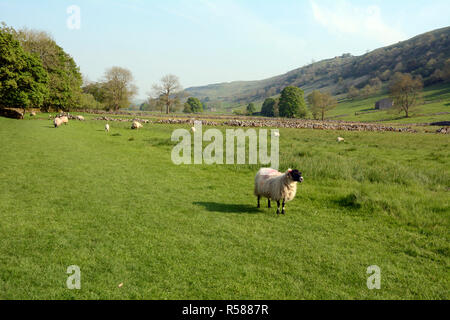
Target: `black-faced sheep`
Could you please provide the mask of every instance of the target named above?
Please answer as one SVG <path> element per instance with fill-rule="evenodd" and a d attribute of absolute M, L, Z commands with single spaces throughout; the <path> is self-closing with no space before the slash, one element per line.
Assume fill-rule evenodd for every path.
<path fill-rule="evenodd" d="M 53 122 L 55 128 L 57 128 L 63 124 L 63 122 L 61 118 L 56 117 Z"/>
<path fill-rule="evenodd" d="M 280 201 L 282 201 L 282 209 L 281 214 L 285 214 L 285 203 L 294 199 L 297 188 L 297 182 L 302 182 L 303 180 L 302 174 L 297 170 L 290 169 L 283 174 L 273 169 L 267 168 L 263 168 L 258 171 L 255 177 L 254 193 L 257 198 L 258 203 L 258 208 L 260 208 L 260 198 L 264 197 L 268 198 L 268 207 L 271 208 L 271 200 L 277 201 L 277 214 L 280 214 Z"/>

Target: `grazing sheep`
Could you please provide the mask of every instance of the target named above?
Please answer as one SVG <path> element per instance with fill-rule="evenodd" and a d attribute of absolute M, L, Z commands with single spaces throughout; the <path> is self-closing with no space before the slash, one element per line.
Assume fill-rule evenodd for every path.
<path fill-rule="evenodd" d="M 337 140 L 337 142 L 343 142 L 346 140 L 344 138 L 340 137 L 338 137 Z"/>
<path fill-rule="evenodd" d="M 85 118 L 83 116 L 79 115 L 75 117 L 77 118 L 76 119 L 80 121 L 85 121 Z"/>
<path fill-rule="evenodd" d="M 196 128 L 195 127 L 191 127 L 191 132 L 195 133 L 196 132 Z"/>
<path fill-rule="evenodd" d="M 105 131 L 108 132 L 110 131 L 110 127 L 108 123 L 105 125 Z"/>
<path fill-rule="evenodd" d="M 260 208 L 260 198 L 264 197 L 268 198 L 268 207 L 271 208 L 271 200 L 277 201 L 277 214 L 280 214 L 280 201 L 282 201 L 282 209 L 281 214 L 285 214 L 285 202 L 291 201 L 295 197 L 297 188 L 297 182 L 302 182 L 303 180 L 302 174 L 297 170 L 288 169 L 284 174 L 270 168 L 263 168 L 258 171 L 255 177 L 254 193 L 258 200 L 258 208 Z"/>
<path fill-rule="evenodd" d="M 131 129 L 138 129 L 143 127 L 141 123 L 137 121 L 133 121 Z"/>
<path fill-rule="evenodd" d="M 31 118 L 32 117 L 36 116 L 36 111 L 35 113 L 34 111 L 30 113 Z"/>
<path fill-rule="evenodd" d="M 69 120 L 67 116 L 63 116 L 59 118 L 62 120 L 62 124 L 63 122 L 66 126 L 68 124 Z"/>
<path fill-rule="evenodd" d="M 61 118 L 56 117 L 53 122 L 54 123 L 54 127 L 57 128 L 63 124 L 63 122 Z"/>

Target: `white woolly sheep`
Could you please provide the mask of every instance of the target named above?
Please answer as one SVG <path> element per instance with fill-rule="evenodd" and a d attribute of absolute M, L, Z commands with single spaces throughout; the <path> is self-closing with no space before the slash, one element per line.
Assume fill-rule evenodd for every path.
<path fill-rule="evenodd" d="M 68 124 L 69 120 L 67 116 L 63 116 L 59 118 L 62 120 L 62 124 L 63 122 L 66 126 Z"/>
<path fill-rule="evenodd" d="M 131 128 L 134 129 L 138 129 L 143 127 L 141 123 L 137 121 L 133 121 L 132 126 Z"/>
<path fill-rule="evenodd" d="M 106 124 L 105 127 L 105 131 L 108 132 L 110 131 L 110 127 L 109 124 Z"/>
<path fill-rule="evenodd" d="M 191 127 L 191 132 L 195 133 L 196 132 L 196 128 L 195 127 Z"/>
<path fill-rule="evenodd" d="M 54 127 L 57 128 L 63 124 L 63 122 L 61 118 L 56 117 L 53 122 L 54 123 Z"/>
<path fill-rule="evenodd" d="M 36 111 L 35 113 L 34 111 L 30 113 L 31 118 L 32 117 L 36 116 Z"/>
<path fill-rule="evenodd" d="M 346 140 L 344 138 L 340 137 L 338 137 L 337 140 L 337 142 L 343 142 Z"/>
<path fill-rule="evenodd" d="M 75 117 L 77 118 L 76 119 L 80 121 L 85 121 L 85 118 L 83 116 L 79 115 Z"/>
<path fill-rule="evenodd" d="M 260 208 L 260 198 L 265 196 L 268 200 L 268 208 L 271 208 L 271 200 L 277 201 L 277 214 L 280 214 L 280 201 L 282 201 L 282 209 L 281 214 L 285 214 L 285 203 L 294 199 L 297 188 L 297 182 L 302 182 L 303 180 L 302 174 L 297 170 L 288 169 L 284 174 L 270 168 L 263 168 L 258 171 L 255 177 L 254 193 L 257 198 L 258 203 L 258 208 Z"/>

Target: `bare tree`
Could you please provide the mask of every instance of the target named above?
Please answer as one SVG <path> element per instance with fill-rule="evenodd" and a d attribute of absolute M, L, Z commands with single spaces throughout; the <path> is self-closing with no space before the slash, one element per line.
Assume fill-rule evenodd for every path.
<path fill-rule="evenodd" d="M 113 108 L 113 110 L 117 110 L 121 108 L 126 108 L 131 104 L 130 100 L 137 92 L 137 87 L 133 83 L 134 80 L 131 72 L 124 68 L 116 67 L 112 67 L 106 71 L 104 78 L 105 78 L 104 83 L 106 91 L 106 101 L 107 105 Z"/>
<path fill-rule="evenodd" d="M 161 80 L 159 84 L 153 84 L 153 94 L 165 105 L 166 109 L 166 114 L 169 114 L 172 106 L 176 104 L 179 100 L 179 95 L 182 90 L 182 86 L 180 85 L 179 78 L 171 74 L 164 76 Z"/>

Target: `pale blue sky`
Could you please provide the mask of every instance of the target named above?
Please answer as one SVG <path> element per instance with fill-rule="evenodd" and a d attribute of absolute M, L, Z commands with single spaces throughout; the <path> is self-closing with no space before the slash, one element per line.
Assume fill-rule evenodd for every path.
<path fill-rule="evenodd" d="M 184 87 L 239 80 L 257 80 L 281 74 L 311 62 L 340 55 L 347 52 L 357 55 L 376 48 L 394 43 L 437 28 L 449 26 L 450 0 L 388 0 L 296 0 L 274 1 L 252 0 L 175 0 L 171 1 L 119 0 L 0 0 L 0 20 L 16 28 L 27 27 L 48 31 L 63 48 L 74 57 L 82 72 L 91 80 L 98 80 L 107 68 L 115 65 L 127 68 L 132 71 L 139 89 L 139 98 L 145 97 L 152 85 L 164 75 L 170 73 L 178 75 Z M 68 30 L 66 23 L 69 16 L 66 11 L 71 4 L 81 8 L 81 30 Z"/>

